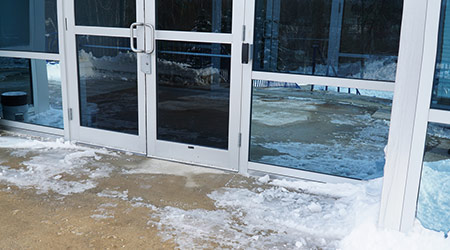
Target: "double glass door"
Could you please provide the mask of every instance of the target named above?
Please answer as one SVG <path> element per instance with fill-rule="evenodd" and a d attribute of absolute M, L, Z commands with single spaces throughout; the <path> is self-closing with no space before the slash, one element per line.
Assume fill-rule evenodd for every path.
<path fill-rule="evenodd" d="M 73 140 L 129 150 L 155 157 L 236 170 L 238 165 L 241 66 L 240 57 L 243 29 L 243 2 L 230 0 L 212 1 L 174 1 L 152 0 L 104 1 L 74 0 L 65 7 L 67 27 L 69 59 L 68 74 L 71 93 L 78 93 L 78 97 L 70 100 L 71 135 Z"/>

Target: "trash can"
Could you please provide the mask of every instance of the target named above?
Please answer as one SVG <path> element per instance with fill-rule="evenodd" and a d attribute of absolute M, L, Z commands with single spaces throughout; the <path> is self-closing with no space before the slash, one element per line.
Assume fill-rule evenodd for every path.
<path fill-rule="evenodd" d="M 7 120 L 17 121 L 24 122 L 28 121 L 28 113 L 29 107 L 27 103 L 27 93 L 20 91 L 14 91 L 12 92 L 5 92 L 1 94 L 1 101 L 3 113 L 3 118 Z"/>

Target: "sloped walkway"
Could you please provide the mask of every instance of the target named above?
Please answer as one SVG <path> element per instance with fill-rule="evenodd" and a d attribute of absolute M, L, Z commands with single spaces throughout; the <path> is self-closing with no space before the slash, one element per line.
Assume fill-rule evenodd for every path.
<path fill-rule="evenodd" d="M 270 180 L 268 176 L 256 179 L 216 170 L 157 160 L 114 151 L 77 146 L 60 140 L 39 140 L 2 133 L 0 139 L 0 249 L 60 249 L 64 248 L 77 249 L 95 248 L 100 249 L 126 248 L 131 249 L 339 249 L 371 249 L 360 245 L 367 238 L 377 238 L 375 225 L 380 195 L 381 179 L 359 185 L 343 184 L 324 184 L 296 181 Z M 429 243 L 430 237 L 424 240 L 416 236 L 419 247 Z M 391 232 L 396 240 L 391 244 L 401 244 L 402 238 Z M 361 234 L 361 230 L 372 230 L 371 235 Z M 358 231 L 359 225 L 365 226 Z"/>

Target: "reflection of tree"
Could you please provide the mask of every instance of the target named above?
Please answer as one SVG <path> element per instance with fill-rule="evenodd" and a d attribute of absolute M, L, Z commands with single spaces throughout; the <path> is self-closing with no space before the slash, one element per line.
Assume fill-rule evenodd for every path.
<path fill-rule="evenodd" d="M 326 62 L 330 36 L 330 26 L 332 13 L 332 4 L 334 0 L 307 0 L 281 1 L 279 8 L 274 7 L 277 0 L 256 0 L 255 33 L 255 69 L 285 72 L 298 72 L 309 71 L 313 64 L 314 53 L 321 52 Z M 341 35 L 337 37 L 340 41 L 339 53 L 348 53 L 362 56 L 353 60 L 365 60 L 366 56 L 397 56 L 398 51 L 403 4 L 403 0 L 344 0 L 343 11 L 338 13 L 343 15 L 342 23 L 338 23 L 339 27 L 333 27 L 335 32 L 342 27 Z M 279 20 L 275 19 L 278 14 Z"/>
<path fill-rule="evenodd" d="M 136 21 L 136 0 L 123 0 L 119 1 L 101 0 L 75 0 L 76 17 L 76 21 L 77 25 L 101 26 L 116 27 L 129 27 L 132 23 Z"/>
<path fill-rule="evenodd" d="M 397 55 L 399 43 L 400 28 L 402 15 L 403 0 L 345 0 L 344 13 L 342 32 L 342 44 L 341 48 L 342 52 L 351 53 L 389 55 Z"/>

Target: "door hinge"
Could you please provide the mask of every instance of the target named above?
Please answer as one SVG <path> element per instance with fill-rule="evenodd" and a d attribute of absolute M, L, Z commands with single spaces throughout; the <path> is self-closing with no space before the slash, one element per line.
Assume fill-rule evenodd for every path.
<path fill-rule="evenodd" d="M 242 46 L 242 63 L 244 64 L 248 64 L 251 59 L 252 61 L 252 45 L 251 45 L 247 43 L 243 43 Z"/>
<path fill-rule="evenodd" d="M 238 146 L 241 147 L 242 145 L 242 133 L 239 133 L 238 138 Z"/>
<path fill-rule="evenodd" d="M 72 108 L 69 108 L 68 110 L 68 114 L 69 120 L 73 120 L 73 112 Z"/>
<path fill-rule="evenodd" d="M 65 29 L 67 32 L 68 28 L 68 20 L 66 17 L 64 20 Z"/>

